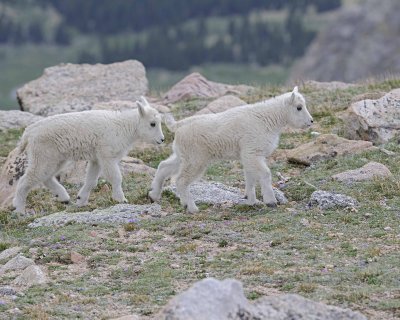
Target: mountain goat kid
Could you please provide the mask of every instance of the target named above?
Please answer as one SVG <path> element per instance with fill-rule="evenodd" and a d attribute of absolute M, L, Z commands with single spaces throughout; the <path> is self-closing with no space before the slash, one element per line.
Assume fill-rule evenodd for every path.
<path fill-rule="evenodd" d="M 67 161 L 88 160 L 86 180 L 77 197 L 77 206 L 87 205 L 90 192 L 97 184 L 100 173 L 112 184 L 112 198 L 117 202 L 127 202 L 121 186 L 122 178 L 118 162 L 128 153 L 137 141 L 160 144 L 165 140 L 161 127 L 161 116 L 143 97 L 137 103 L 138 108 L 133 110 L 125 111 L 95 110 L 62 114 L 48 117 L 27 127 L 21 139 L 19 147 L 21 153 L 26 149 L 28 160 L 28 164 L 24 174 L 19 181 L 13 201 L 16 212 L 23 213 L 25 209 L 27 195 L 34 186 L 42 183 L 56 196 L 58 201 L 68 203 L 70 198 L 64 187 L 57 181 L 56 176 Z"/>
<path fill-rule="evenodd" d="M 270 206 L 276 206 L 277 202 L 271 184 L 271 174 L 265 160 L 278 146 L 280 134 L 284 127 L 288 125 L 294 128 L 305 128 L 311 126 L 313 119 L 306 107 L 305 100 L 296 86 L 293 91 L 262 102 L 236 107 L 221 113 L 193 116 L 177 122 L 170 118 L 166 125 L 176 134 L 173 145 L 173 154 L 167 159 L 160 163 L 148 195 L 152 201 L 157 201 L 161 198 L 162 187 L 165 180 L 173 175 L 178 174 L 176 180 L 177 193 L 180 197 L 181 204 L 186 207 L 189 213 L 196 213 L 198 209 L 189 191 L 190 184 L 202 175 L 210 162 L 218 159 L 232 160 L 236 159 L 241 160 L 245 175 L 245 193 L 248 204 L 254 204 L 256 200 L 255 188 L 257 180 L 261 187 L 263 202 Z"/>

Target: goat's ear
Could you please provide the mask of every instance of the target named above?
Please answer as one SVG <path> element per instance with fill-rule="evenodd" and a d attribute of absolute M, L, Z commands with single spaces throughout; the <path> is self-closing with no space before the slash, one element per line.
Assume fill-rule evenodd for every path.
<path fill-rule="evenodd" d="M 292 93 L 289 99 L 289 104 L 292 105 L 294 103 L 295 99 L 295 92 L 292 92 Z"/>
<path fill-rule="evenodd" d="M 141 101 L 144 105 L 149 106 L 150 106 L 150 105 L 144 96 L 141 96 L 140 99 L 140 103 Z"/>
<path fill-rule="evenodd" d="M 140 117 L 144 117 L 145 115 L 145 111 L 146 105 L 141 101 L 136 101 L 136 102 L 138 109 Z"/>

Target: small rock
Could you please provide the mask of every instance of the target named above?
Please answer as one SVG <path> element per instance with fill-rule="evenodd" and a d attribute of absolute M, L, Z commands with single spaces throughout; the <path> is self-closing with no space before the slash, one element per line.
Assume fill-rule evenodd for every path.
<path fill-rule="evenodd" d="M 47 278 L 45 274 L 39 266 L 35 265 L 29 265 L 23 272 L 23 273 L 14 280 L 14 284 L 28 287 L 33 285 L 46 283 L 47 282 Z"/>
<path fill-rule="evenodd" d="M 300 224 L 306 227 L 307 227 L 311 224 L 310 223 L 306 218 L 302 218 L 300 221 Z"/>
<path fill-rule="evenodd" d="M 81 263 L 85 261 L 85 257 L 82 255 L 74 251 L 71 252 L 71 257 L 70 257 L 72 262 L 75 264 L 77 264 Z"/>
<path fill-rule="evenodd" d="M 10 270 L 19 270 L 24 269 L 31 265 L 34 265 L 34 261 L 25 257 L 20 254 L 10 260 L 4 265 L 0 268 L 0 275 L 1 275 L 7 271 Z"/>
<path fill-rule="evenodd" d="M 310 199 L 309 206 L 318 206 L 322 210 L 330 209 L 339 207 L 344 208 L 350 207 L 350 208 L 359 206 L 357 200 L 345 195 L 328 192 L 326 191 L 320 190 L 313 192 Z"/>
<path fill-rule="evenodd" d="M 0 254 L 0 261 L 3 260 L 9 259 L 17 255 L 21 250 L 21 248 L 19 247 L 13 247 L 2 251 Z"/>
<path fill-rule="evenodd" d="M 390 231 L 393 229 L 389 226 L 388 226 L 383 229 L 386 231 Z"/>
<path fill-rule="evenodd" d="M 17 292 L 14 288 L 10 287 L 0 287 L 0 295 L 5 296 L 13 296 L 17 294 Z"/>
<path fill-rule="evenodd" d="M 388 168 L 384 165 L 380 163 L 374 162 L 369 162 L 361 168 L 353 170 L 349 170 L 332 176 L 332 178 L 341 182 L 349 183 L 354 182 L 362 181 L 371 180 L 375 178 L 385 178 L 393 176 Z"/>

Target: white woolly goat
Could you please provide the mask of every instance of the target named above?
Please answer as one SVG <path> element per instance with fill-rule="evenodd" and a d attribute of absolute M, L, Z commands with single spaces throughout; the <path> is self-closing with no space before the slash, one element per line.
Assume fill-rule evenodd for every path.
<path fill-rule="evenodd" d="M 306 107 L 305 100 L 296 87 L 293 91 L 262 102 L 233 108 L 224 112 L 190 117 L 178 122 L 170 119 L 167 125 L 172 131 L 176 131 L 173 146 L 173 154 L 167 159 L 160 163 L 149 194 L 151 200 L 156 201 L 160 199 L 163 184 L 165 180 L 173 175 L 178 174 L 176 181 L 177 192 L 180 197 L 181 203 L 191 213 L 196 213 L 198 209 L 189 191 L 189 185 L 203 174 L 208 164 L 213 160 L 223 159 L 232 160 L 236 159 L 241 160 L 245 175 L 245 195 L 249 204 L 254 204 L 256 200 L 255 188 L 257 180 L 260 184 L 264 203 L 270 206 L 276 206 L 277 202 L 274 195 L 271 183 L 271 174 L 265 160 L 278 146 L 280 133 L 284 127 L 288 125 L 295 128 L 304 128 L 312 125 L 313 120 Z"/>
<path fill-rule="evenodd" d="M 77 202 L 78 206 L 86 205 L 91 191 L 97 184 L 100 173 L 112 184 L 112 198 L 119 202 L 127 202 L 121 186 L 122 178 L 118 162 L 126 155 L 136 142 L 161 143 L 165 140 L 161 127 L 161 116 L 143 97 L 137 103 L 138 108 L 133 110 L 118 112 L 120 111 L 95 110 L 62 114 L 49 117 L 39 121 L 26 128 L 19 145 L 20 153 L 26 149 L 28 160 L 28 164 L 24 174 L 19 181 L 13 203 L 17 212 L 24 213 L 28 192 L 35 186 L 42 183 L 56 196 L 58 201 L 66 203 L 71 199 L 64 187 L 57 181 L 56 176 L 68 160 L 88 160 L 85 183 L 78 193 Z"/>

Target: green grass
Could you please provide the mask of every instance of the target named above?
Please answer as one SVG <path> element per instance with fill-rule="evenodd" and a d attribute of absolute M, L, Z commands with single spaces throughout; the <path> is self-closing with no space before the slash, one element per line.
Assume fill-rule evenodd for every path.
<path fill-rule="evenodd" d="M 5 315 L 10 309 L 19 308 L 24 318 L 104 318 L 122 315 L 120 309 L 151 318 L 173 296 L 204 277 L 234 278 L 243 282 L 246 296 L 250 299 L 257 299 L 269 290 L 300 294 L 305 297 L 337 306 L 358 310 L 374 320 L 400 316 L 398 299 L 400 270 L 399 266 L 400 158 L 400 145 L 394 140 L 383 146 L 396 154 L 390 156 L 378 150 L 321 161 L 309 167 L 297 166 L 282 160 L 270 164 L 274 182 L 278 171 L 290 178 L 283 190 L 290 202 L 273 210 L 262 205 L 253 206 L 239 205 L 228 207 L 201 205 L 201 211 L 194 215 L 185 214 L 173 192 L 164 191 L 161 205 L 166 214 L 159 217 L 144 218 L 140 222 L 116 226 L 85 226 L 73 224 L 61 227 L 26 228 L 32 217 L 17 217 L 7 211 L 0 212 L 1 233 L 0 238 L 0 251 L 16 245 L 21 246 L 25 255 L 34 259 L 38 265 L 46 266 L 51 280 L 47 285 L 32 287 L 14 301 L 10 299 L 0 309 Z M 329 92 L 305 89 L 309 105 L 323 132 L 335 131 L 341 124 L 336 117 L 357 95 L 392 88 L 397 82 L 386 82 L 362 85 L 358 88 Z M 363 166 L 371 160 L 385 164 L 393 174 L 392 178 L 383 180 L 379 179 L 347 185 L 330 179 L 334 174 Z M 309 197 L 316 188 L 346 194 L 357 199 L 361 204 L 356 210 L 334 209 L 323 211 L 308 206 Z M 239 162 L 219 162 L 210 166 L 204 176 L 208 179 L 244 189 L 243 175 Z M 145 175 L 131 174 L 124 178 L 123 188 L 131 203 L 148 203 L 146 194 L 152 179 Z M 77 210 L 56 203 L 49 192 L 39 189 L 30 195 L 28 202 L 39 216 L 65 209 L 72 211 Z M 91 196 L 88 210 L 112 205 L 108 184 L 102 180 Z M 137 150 L 131 153 L 154 167 L 172 151 L 166 146 L 159 149 Z M 309 132 L 282 134 L 280 147 L 289 149 L 313 139 Z M 258 89 L 255 94 L 244 98 L 248 101 L 266 98 L 286 89 L 266 86 Z M 178 119 L 196 111 L 196 105 L 206 104 L 195 100 L 187 103 L 189 110 L 185 110 L 185 104 L 176 104 L 173 109 Z M 14 146 L 20 133 L 0 133 L 0 141 L 10 141 L 2 144 L 0 149 L 4 154 Z M 85 256 L 85 263 L 79 268 L 71 263 L 70 251 L 75 251 Z M 75 197 L 79 186 L 68 185 L 67 189 Z M 6 285 L 13 276 L 0 278 L 0 286 Z"/>

